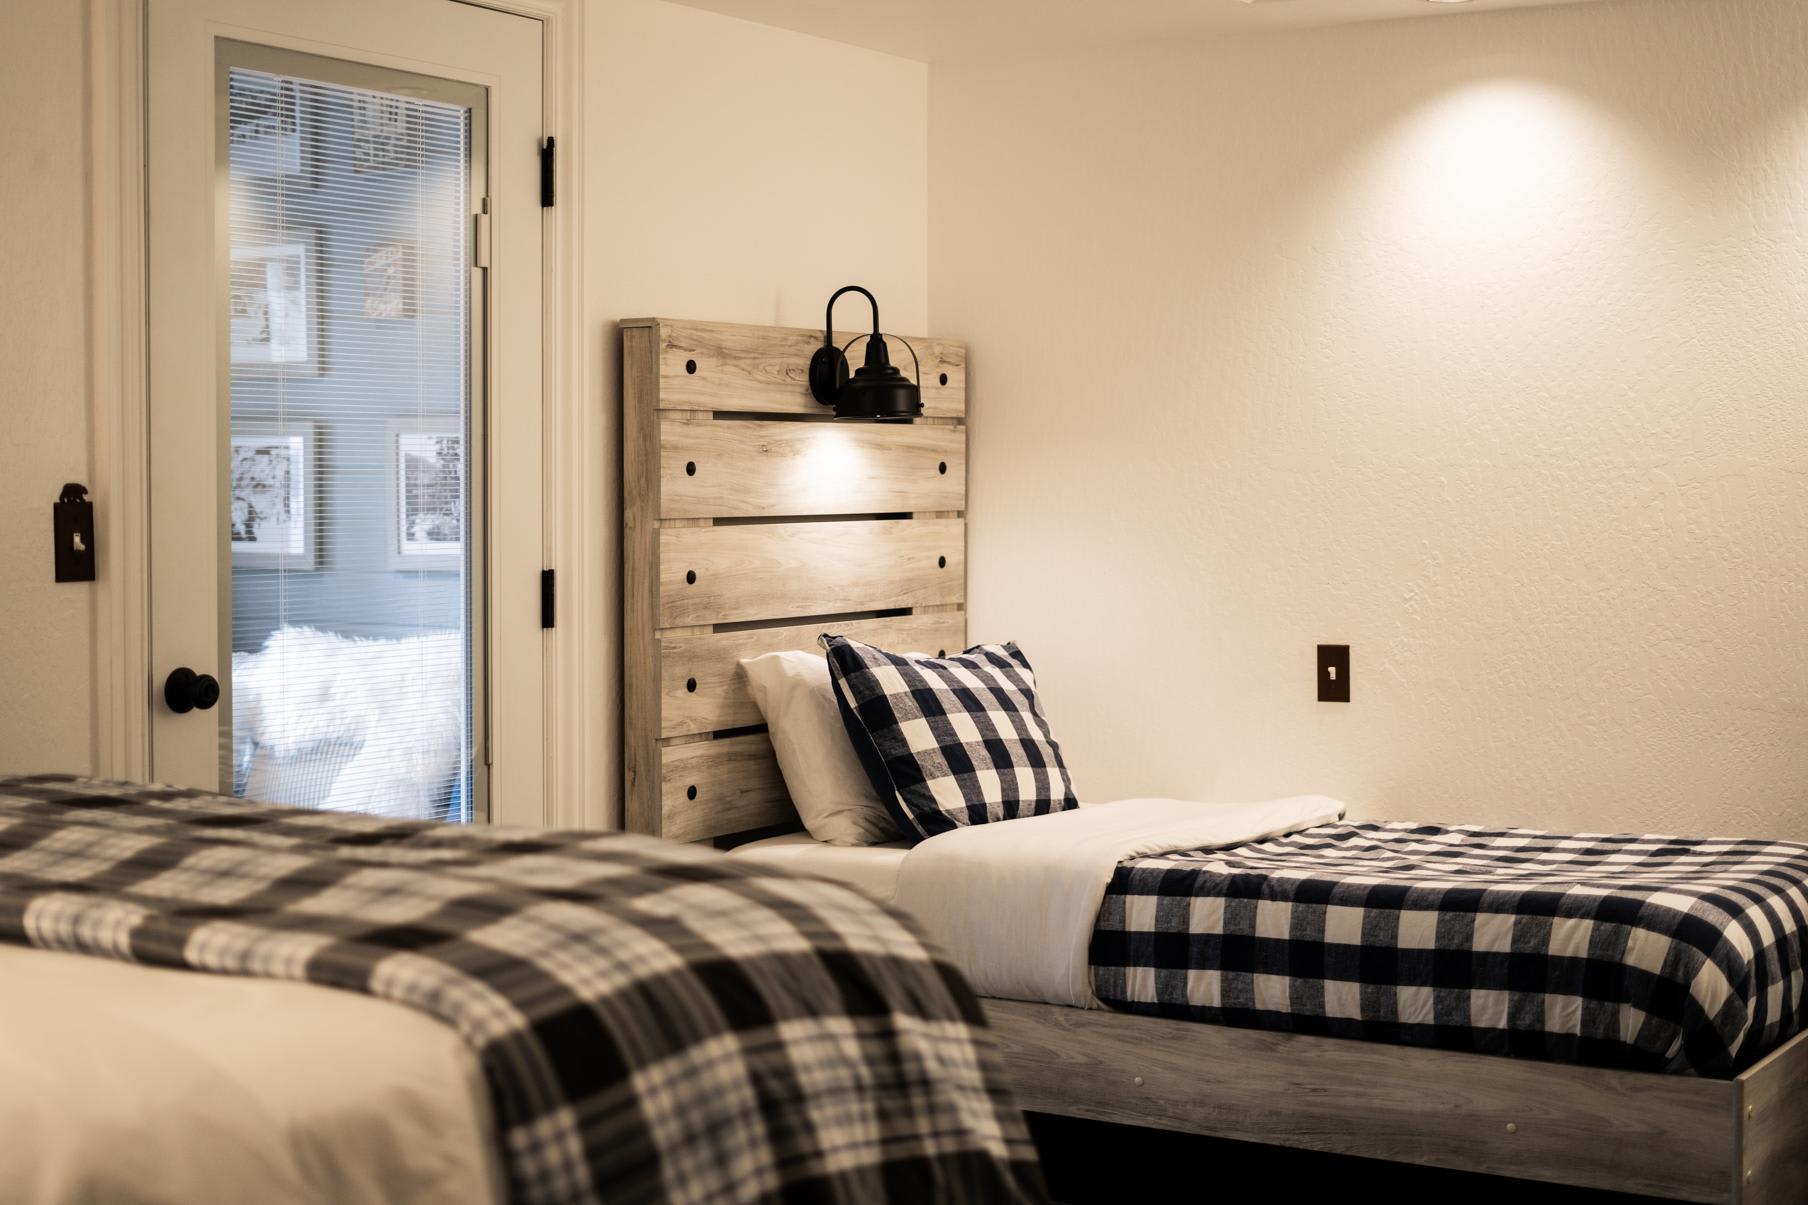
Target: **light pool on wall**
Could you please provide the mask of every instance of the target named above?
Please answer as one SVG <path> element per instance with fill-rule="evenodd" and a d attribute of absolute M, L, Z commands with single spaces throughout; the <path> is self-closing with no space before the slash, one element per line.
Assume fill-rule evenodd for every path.
<path fill-rule="evenodd" d="M 1603 163 L 1623 163 L 1626 147 L 1612 136 L 1600 114 L 1583 98 L 1539 81 L 1503 79 L 1469 83 L 1439 94 L 1409 116 L 1377 154 L 1369 170 L 1371 203 L 1384 207 L 1408 225 L 1412 236 L 1457 240 L 1469 245 L 1495 243 L 1518 254 L 1523 240 L 1574 220 L 1597 193 Z"/>

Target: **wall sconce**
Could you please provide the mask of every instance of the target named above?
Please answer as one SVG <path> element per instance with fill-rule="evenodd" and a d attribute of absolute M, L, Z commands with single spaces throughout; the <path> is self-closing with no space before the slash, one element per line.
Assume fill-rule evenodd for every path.
<path fill-rule="evenodd" d="M 878 305 L 871 292 L 859 286 L 845 286 L 831 295 L 826 311 L 824 345 L 814 353 L 808 369 L 809 388 L 816 401 L 834 408 L 836 419 L 891 421 L 906 421 L 921 414 L 920 367 L 913 348 L 903 339 L 917 369 L 917 382 L 909 379 L 890 363 L 886 342 L 880 333 Z M 833 306 L 847 292 L 859 292 L 869 301 L 873 314 L 872 335 L 857 336 L 841 349 L 833 343 Z M 850 379 L 846 349 L 861 338 L 868 339 L 864 364 Z"/>

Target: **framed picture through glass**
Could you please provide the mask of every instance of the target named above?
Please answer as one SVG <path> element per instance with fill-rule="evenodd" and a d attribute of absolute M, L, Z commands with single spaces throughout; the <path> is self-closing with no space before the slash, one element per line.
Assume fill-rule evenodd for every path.
<path fill-rule="evenodd" d="M 302 177 L 304 183 L 310 166 L 300 83 L 267 74 L 234 70 L 228 100 L 228 134 L 232 173 L 237 178 L 277 178 Z"/>
<path fill-rule="evenodd" d="M 284 371 L 317 376 L 322 370 L 319 345 L 318 231 L 297 231 L 281 241 L 236 245 L 232 248 L 230 290 L 230 362 L 233 370 Z"/>
<path fill-rule="evenodd" d="M 393 569 L 440 571 L 458 571 L 464 566 L 466 495 L 465 437 L 459 415 L 449 414 L 442 417 L 423 417 L 392 420 L 388 427 L 390 522 L 389 566 Z"/>
<path fill-rule="evenodd" d="M 318 525 L 317 425 L 313 423 L 268 423 L 233 421 L 229 455 L 231 560 L 234 568 L 272 568 L 310 570 L 317 568 L 316 529 Z"/>

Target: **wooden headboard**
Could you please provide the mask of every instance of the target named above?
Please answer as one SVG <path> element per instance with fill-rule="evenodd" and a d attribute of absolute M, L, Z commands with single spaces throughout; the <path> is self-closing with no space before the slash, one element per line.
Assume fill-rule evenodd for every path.
<path fill-rule="evenodd" d="M 936 652 L 965 648 L 966 348 L 957 342 L 909 337 L 920 364 L 925 416 L 909 424 L 838 423 L 809 394 L 804 375 L 821 331 L 656 319 L 624 321 L 624 818 L 627 829 L 683 841 L 702 841 L 797 822 L 757 707 L 746 688 L 738 660 L 770 651 L 813 648 L 827 629 L 895 650 Z M 891 362 L 911 372 L 910 351 L 891 338 Z"/>

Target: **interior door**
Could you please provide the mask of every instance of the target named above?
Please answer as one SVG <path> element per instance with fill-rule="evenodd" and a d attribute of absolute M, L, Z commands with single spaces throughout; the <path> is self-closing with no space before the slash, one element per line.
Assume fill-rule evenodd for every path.
<path fill-rule="evenodd" d="M 538 598 L 543 554 L 542 403 L 541 30 L 537 21 L 450 0 L 149 0 L 148 41 L 152 766 L 154 779 L 312 807 L 427 819 L 542 822 L 544 645 Z"/>

